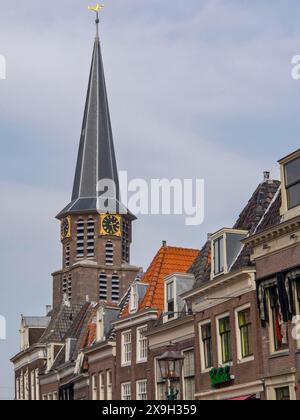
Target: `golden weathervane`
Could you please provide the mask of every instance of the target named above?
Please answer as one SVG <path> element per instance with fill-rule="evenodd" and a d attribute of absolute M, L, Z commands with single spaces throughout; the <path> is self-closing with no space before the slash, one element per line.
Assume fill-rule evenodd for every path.
<path fill-rule="evenodd" d="M 99 13 L 104 7 L 104 5 L 98 4 L 95 6 L 90 6 L 89 5 L 88 10 L 93 11 L 98 14 L 99 14 Z"/>
<path fill-rule="evenodd" d="M 88 10 L 92 11 L 96 13 L 96 31 L 96 35 L 99 39 L 99 24 L 100 22 L 99 17 L 99 13 L 104 7 L 104 5 L 98 3 L 96 6 L 90 6 L 89 5 Z"/>

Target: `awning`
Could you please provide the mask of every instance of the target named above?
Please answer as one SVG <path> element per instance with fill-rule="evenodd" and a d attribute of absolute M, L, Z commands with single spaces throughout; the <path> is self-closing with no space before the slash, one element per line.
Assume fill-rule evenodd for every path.
<path fill-rule="evenodd" d="M 256 399 L 256 395 L 252 394 L 252 395 L 243 396 L 229 399 L 229 400 L 234 401 L 241 401 L 254 400 Z"/>

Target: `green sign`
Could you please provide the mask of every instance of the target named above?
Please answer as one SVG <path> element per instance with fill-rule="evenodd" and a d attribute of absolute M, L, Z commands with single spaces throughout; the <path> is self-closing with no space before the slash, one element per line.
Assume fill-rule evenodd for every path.
<path fill-rule="evenodd" d="M 227 367 L 216 368 L 212 369 L 209 374 L 210 376 L 212 387 L 215 388 L 221 385 L 228 383 L 232 381 L 232 379 L 230 371 L 230 366 L 225 366 Z"/>

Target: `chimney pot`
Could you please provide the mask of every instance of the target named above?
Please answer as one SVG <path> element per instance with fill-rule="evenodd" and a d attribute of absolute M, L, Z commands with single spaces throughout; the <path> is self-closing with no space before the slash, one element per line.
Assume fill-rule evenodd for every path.
<path fill-rule="evenodd" d="M 268 171 L 264 171 L 264 181 L 266 181 L 270 180 L 270 172 Z"/>
<path fill-rule="evenodd" d="M 167 247 L 167 241 L 163 240 L 165 241 L 162 241 L 162 245 L 163 247 Z"/>

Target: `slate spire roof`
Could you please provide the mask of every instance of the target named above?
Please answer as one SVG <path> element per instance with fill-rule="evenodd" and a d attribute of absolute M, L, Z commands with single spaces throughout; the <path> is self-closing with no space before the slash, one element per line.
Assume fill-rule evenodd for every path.
<path fill-rule="evenodd" d="M 98 180 L 108 179 L 114 181 L 116 189 L 114 199 L 119 203 L 119 182 L 109 108 L 103 63 L 99 36 L 97 30 L 94 46 L 89 80 L 80 141 L 71 202 L 57 217 L 60 218 L 67 214 L 96 211 L 97 186 Z"/>

